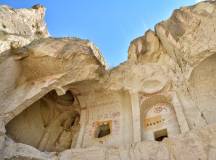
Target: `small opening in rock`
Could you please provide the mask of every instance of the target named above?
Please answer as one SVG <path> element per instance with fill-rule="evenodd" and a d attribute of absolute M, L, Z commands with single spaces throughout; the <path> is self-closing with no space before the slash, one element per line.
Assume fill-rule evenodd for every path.
<path fill-rule="evenodd" d="M 154 139 L 157 141 L 161 141 L 166 137 L 168 137 L 167 129 L 163 129 L 161 130 L 155 131 L 154 134 Z"/>
<path fill-rule="evenodd" d="M 111 121 L 107 122 L 103 122 L 98 125 L 96 129 L 95 137 L 97 138 L 101 138 L 111 134 Z"/>
<path fill-rule="evenodd" d="M 4 24 L 1 25 L 3 26 L 1 27 L 6 28 L 6 25 Z"/>

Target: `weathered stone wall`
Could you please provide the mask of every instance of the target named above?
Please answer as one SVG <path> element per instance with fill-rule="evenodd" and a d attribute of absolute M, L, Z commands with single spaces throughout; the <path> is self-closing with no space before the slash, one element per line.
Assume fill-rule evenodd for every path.
<path fill-rule="evenodd" d="M 216 86 L 216 68 L 215 64 L 216 60 L 216 54 L 213 54 L 204 60 L 195 67 L 192 72 L 189 81 L 190 91 L 193 99 L 202 114 L 202 116 L 206 121 L 207 124 L 215 123 L 216 121 L 215 115 L 216 115 L 215 107 L 216 101 L 215 97 L 216 93 L 215 84 Z"/>
<path fill-rule="evenodd" d="M 173 159 L 182 160 L 189 159 L 215 160 L 216 150 L 215 144 L 216 126 L 214 125 L 210 125 L 207 127 L 199 129 L 195 129 L 185 134 L 172 138 L 167 139 L 162 142 L 147 141 L 136 143 L 127 148 L 121 147 L 116 148 L 99 146 L 100 147 L 91 147 L 80 149 L 81 148 L 75 149 L 67 150 L 58 154 L 40 152 L 31 146 L 27 146 L 23 144 L 15 144 L 11 142 L 7 142 L 6 148 L 2 151 L 3 155 L 2 157 L 6 159 L 13 159 L 18 160 L 23 159 L 52 160 L 61 159 L 59 160 L 78 159 L 84 160 L 88 159 L 93 160 L 95 159 L 100 160 L 111 160 L 115 159 L 119 160 L 122 159 L 126 160 L 143 159 L 152 159 L 159 160 L 157 159 L 168 160 L 175 160 Z"/>
<path fill-rule="evenodd" d="M 106 145 L 113 146 L 126 145 L 130 143 L 132 143 L 132 123 L 131 125 L 132 120 L 131 113 L 130 96 L 126 93 L 122 92 L 106 91 L 99 91 L 101 92 L 92 93 L 86 97 L 83 97 L 83 101 L 85 98 L 85 103 L 87 115 L 86 120 L 85 131 L 83 137 L 83 143 L 82 145 L 83 147 L 95 145 Z M 104 137 L 100 138 L 95 137 L 95 132 L 97 127 L 97 123 L 103 122 L 107 122 L 105 121 L 110 121 L 111 125 L 111 133 L 108 135 Z"/>

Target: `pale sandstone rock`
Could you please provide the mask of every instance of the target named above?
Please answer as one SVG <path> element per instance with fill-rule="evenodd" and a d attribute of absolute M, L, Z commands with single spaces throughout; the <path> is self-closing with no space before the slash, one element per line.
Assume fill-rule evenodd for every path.
<path fill-rule="evenodd" d="M 162 143 L 148 141 L 135 144 L 128 148 L 110 148 L 102 149 L 104 148 L 75 149 L 68 151 L 62 152 L 59 156 L 61 160 L 73 159 L 96 159 L 100 160 L 119 159 L 131 160 L 138 159 L 144 159 L 149 160 L 147 159 L 158 160 L 158 159 L 165 160 L 170 160 L 179 159 L 177 160 L 201 159 L 203 160 L 212 159 L 215 154 L 215 148 L 209 145 L 215 140 L 215 126 L 216 125 L 212 125 L 205 128 L 205 132 L 203 129 L 198 130 L 194 130 L 183 135 L 170 139 L 165 139 Z"/>
<path fill-rule="evenodd" d="M 34 7 L 31 9 L 17 9 L 9 8 L 11 7 L 5 5 L 1 5 L 0 8 L 0 50 L 1 54 L 2 52 L 11 48 L 16 48 L 21 47 L 28 44 L 35 39 L 44 38 L 44 37 L 48 37 L 48 33 L 44 20 L 45 12 L 45 8 L 42 6 Z"/>
<path fill-rule="evenodd" d="M 16 25 L 14 18 L 24 22 L 27 17 L 33 23 L 40 22 L 39 32 L 45 33 L 40 37 L 36 34 L 37 30 L 29 29 L 28 23 L 14 32 L 14 26 L 8 24 L 8 29 L 3 26 L 4 34 L 13 33 L 22 38 L 24 33 L 28 34 L 28 42 L 3 40 L 8 45 L 1 50 L 10 49 L 0 55 L 0 158 L 8 159 L 66 160 L 70 159 L 81 160 L 159 160 L 214 160 L 216 155 L 216 109 L 215 92 L 216 80 L 215 55 L 216 6 L 216 2 L 202 2 L 190 7 L 185 7 L 175 10 L 171 18 L 156 25 L 155 31 L 148 30 L 145 35 L 132 41 L 128 50 L 128 60 L 111 70 L 106 70 L 106 64 L 98 49 L 89 41 L 76 38 L 46 38 L 47 32 L 43 21 L 44 11 L 43 7 L 38 5 L 30 9 L 16 10 L 17 14 L 12 14 L 13 10 L 4 6 L 0 14 L 9 16 Z M 64 128 L 66 123 L 61 123 L 55 120 L 61 119 L 62 107 L 68 111 L 64 103 L 68 101 L 64 96 L 69 90 L 76 99 L 76 103 L 69 105 L 73 111 L 78 111 L 80 115 L 78 126 L 75 131 L 72 122 L 68 121 L 70 116 L 62 120 L 70 123 L 69 127 Z M 52 109 L 46 111 L 40 110 L 41 105 L 36 105 L 46 98 L 45 94 L 56 91 L 58 97 L 48 100 Z M 40 120 L 40 115 L 46 114 L 52 117 L 50 121 L 53 130 L 49 130 L 50 125 L 44 126 L 44 122 Z M 45 149 L 33 144 L 33 140 L 40 144 L 38 137 L 43 141 L 45 137 Z M 163 136 L 169 135 L 161 142 L 156 142 L 158 133 Z M 59 146 L 64 148 L 60 150 L 52 150 L 48 147 L 55 145 Z M 74 134 L 70 147 L 67 142 L 71 140 L 68 132 Z M 19 14 L 32 13 L 20 20 Z M 44 127 L 46 131 L 37 129 L 36 124 Z M 22 48 L 21 46 L 39 38 L 41 38 Z M 58 95 L 62 105 L 59 112 Z M 5 18 L 0 17 L 0 22 L 5 23 Z M 56 139 L 56 134 L 61 131 L 60 136 Z M 44 136 L 48 129 L 49 137 Z M 32 125 L 26 128 L 26 122 Z M 104 135 L 100 138 L 98 132 Z M 31 133 L 37 132 L 36 136 Z M 17 137 L 21 137 L 18 142 Z"/>
<path fill-rule="evenodd" d="M 142 63 L 149 62 L 147 63 L 153 62 L 157 62 L 157 61 L 159 57 L 162 52 L 162 48 L 161 46 L 158 38 L 153 31 L 150 30 L 146 32 L 145 35 L 136 39 L 131 42 L 128 52 L 128 59 L 132 61 L 137 61 L 141 63 Z"/>

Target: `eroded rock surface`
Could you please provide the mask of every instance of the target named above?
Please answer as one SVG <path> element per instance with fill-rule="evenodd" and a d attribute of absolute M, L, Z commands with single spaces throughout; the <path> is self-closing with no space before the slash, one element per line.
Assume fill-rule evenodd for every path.
<path fill-rule="evenodd" d="M 35 39 L 39 39 L 41 38 L 48 37 L 48 33 L 44 20 L 45 13 L 45 9 L 44 7 L 40 5 L 36 5 L 31 8 L 33 9 L 17 9 L 9 8 L 11 7 L 5 5 L 1 5 L 0 8 L 0 53 L 9 49 L 13 49 L 16 48 L 21 47 L 28 44 Z"/>
<path fill-rule="evenodd" d="M 147 159 L 156 160 L 214 160 L 216 156 L 216 105 L 215 101 L 216 91 L 215 69 L 216 58 L 215 36 L 216 24 L 216 2 L 207 1 L 188 7 L 184 7 L 174 11 L 170 18 L 157 24 L 154 31 L 149 30 L 142 36 L 132 41 L 128 50 L 128 60 L 113 69 L 107 70 L 106 64 L 98 49 L 89 41 L 76 38 L 46 38 L 47 32 L 43 21 L 44 9 L 40 4 L 30 9 L 21 9 L 15 10 L 2 6 L 0 12 L 0 25 L 3 24 L 2 33 L 6 34 L 13 33 L 13 36 L 24 37 L 28 40 L 19 47 L 9 39 L 4 39 L 1 47 L 0 68 L 0 158 L 7 159 L 67 160 L 71 159 L 84 160 L 139 160 Z M 17 29 L 16 19 L 24 22 L 28 18 L 31 22 Z M 10 21 L 5 22 L 5 16 L 9 16 L 15 25 L 11 25 Z M 31 25 L 39 22 L 38 27 L 35 28 Z M 25 14 L 21 19 L 20 14 Z"/>

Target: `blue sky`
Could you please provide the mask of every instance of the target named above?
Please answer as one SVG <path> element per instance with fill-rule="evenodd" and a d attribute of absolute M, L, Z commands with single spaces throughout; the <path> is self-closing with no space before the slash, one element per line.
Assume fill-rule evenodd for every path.
<path fill-rule="evenodd" d="M 110 67 L 115 66 L 127 59 L 127 52 L 130 41 L 139 36 L 143 35 L 146 30 L 150 28 L 153 29 L 155 24 L 168 18 L 171 14 L 173 10 L 180 7 L 194 4 L 198 0 L 127 0 L 0 0 L 0 4 L 6 4 L 12 7 L 17 8 L 29 7 L 39 3 L 43 5 L 47 8 L 46 17 L 46 21 L 50 35 L 56 37 L 71 36 L 89 40 L 96 44 L 96 45 L 103 54 Z"/>

